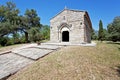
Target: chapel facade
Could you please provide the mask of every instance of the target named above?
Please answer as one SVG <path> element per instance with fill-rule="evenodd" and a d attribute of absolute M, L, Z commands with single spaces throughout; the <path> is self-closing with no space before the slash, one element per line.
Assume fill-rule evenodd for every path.
<path fill-rule="evenodd" d="M 91 43 L 91 39 L 92 25 L 90 18 L 87 11 L 73 10 L 65 8 L 64 10 L 59 13 L 50 20 L 50 42 L 57 43 L 68 42 L 72 44 L 72 43 L 75 44 L 87 43 Z"/>

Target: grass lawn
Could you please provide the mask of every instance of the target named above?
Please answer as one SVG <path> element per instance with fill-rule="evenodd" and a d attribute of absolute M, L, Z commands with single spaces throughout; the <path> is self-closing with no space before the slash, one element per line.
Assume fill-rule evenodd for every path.
<path fill-rule="evenodd" d="M 21 70 L 17 73 L 16 74 L 11 76 L 8 80 L 120 80 L 120 44 L 106 43 L 101 43 L 99 41 L 96 47 L 91 47 L 73 46 L 69 46 L 65 47 L 58 51 L 52 53 L 48 55 L 43 58 L 40 59 L 34 63 L 27 67 Z"/>

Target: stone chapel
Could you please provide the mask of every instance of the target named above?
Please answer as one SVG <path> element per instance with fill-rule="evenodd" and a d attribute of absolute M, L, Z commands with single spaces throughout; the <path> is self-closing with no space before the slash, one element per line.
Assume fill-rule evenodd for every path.
<path fill-rule="evenodd" d="M 64 10 L 59 13 L 50 20 L 50 42 L 57 43 L 68 42 L 72 44 L 90 43 L 91 43 L 91 38 L 92 24 L 89 16 L 87 11 L 73 10 L 65 8 Z"/>

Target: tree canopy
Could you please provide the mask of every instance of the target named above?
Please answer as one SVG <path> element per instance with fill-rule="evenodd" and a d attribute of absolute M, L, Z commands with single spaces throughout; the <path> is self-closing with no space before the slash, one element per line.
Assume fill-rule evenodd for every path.
<path fill-rule="evenodd" d="M 103 41 L 104 40 L 104 36 L 103 25 L 102 20 L 100 20 L 99 23 L 99 27 L 98 36 L 98 40 L 99 40 Z"/>
<path fill-rule="evenodd" d="M 108 24 L 107 29 L 108 27 L 109 39 L 115 42 L 118 41 L 120 41 L 120 16 L 116 16 L 118 17 L 115 17 L 112 23 Z"/>
<path fill-rule="evenodd" d="M 3 36 L 13 32 L 17 29 L 17 28 L 18 23 L 19 25 L 18 20 L 19 15 L 18 17 L 19 11 L 18 9 L 17 9 L 15 4 L 11 2 L 7 2 L 5 6 L 3 5 L 0 6 L 0 37 L 4 37 Z"/>
<path fill-rule="evenodd" d="M 15 3 L 11 2 L 8 2 L 4 5 L 0 5 L 0 44 L 4 45 L 3 46 L 5 45 L 17 43 L 30 42 L 34 42 L 38 41 L 42 39 L 46 39 L 49 38 L 44 35 L 44 34 L 48 35 L 49 33 L 48 34 L 45 32 L 49 32 L 49 28 L 45 27 L 47 26 L 42 26 L 42 24 L 40 24 L 40 18 L 37 14 L 37 11 L 33 9 L 26 9 L 25 13 L 23 14 L 25 15 L 20 15 L 20 10 L 17 8 L 16 7 Z M 12 37 L 12 38 L 8 36 L 11 35 Z M 45 31 L 42 30 L 44 29 Z"/>

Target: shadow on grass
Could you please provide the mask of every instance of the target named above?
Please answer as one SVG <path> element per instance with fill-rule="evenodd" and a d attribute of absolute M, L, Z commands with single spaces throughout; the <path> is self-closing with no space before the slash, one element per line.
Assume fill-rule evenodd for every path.
<path fill-rule="evenodd" d="M 120 42 L 107 42 L 107 44 L 115 44 L 120 45 Z"/>
<path fill-rule="evenodd" d="M 120 51 L 120 48 L 117 49 Z"/>
<path fill-rule="evenodd" d="M 120 76 L 120 65 L 118 66 L 117 67 L 116 71 L 117 71 L 119 78 Z"/>

